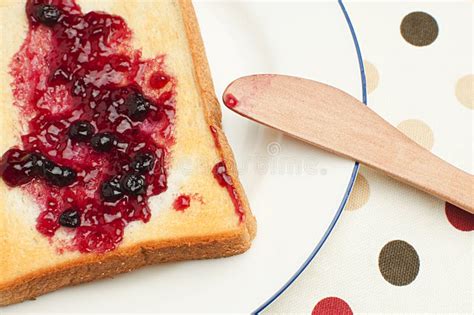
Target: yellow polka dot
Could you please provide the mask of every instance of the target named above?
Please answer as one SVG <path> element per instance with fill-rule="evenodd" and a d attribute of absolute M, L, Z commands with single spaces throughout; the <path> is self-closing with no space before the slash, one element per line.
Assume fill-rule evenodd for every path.
<path fill-rule="evenodd" d="M 400 123 L 397 128 L 405 134 L 420 145 L 429 150 L 433 147 L 434 139 L 433 133 L 430 127 L 424 122 L 419 120 L 412 119 L 410 120 L 406 120 Z"/>
<path fill-rule="evenodd" d="M 468 108 L 473 109 L 474 107 L 474 75 L 471 74 L 469 75 L 464 76 L 457 81 L 455 89 L 456 96 L 460 103 Z"/>
<path fill-rule="evenodd" d="M 364 63 L 365 74 L 366 76 L 367 92 L 370 93 L 374 91 L 377 87 L 379 82 L 379 74 L 377 68 L 371 63 L 365 60 Z"/>
<path fill-rule="evenodd" d="M 360 208 L 367 203 L 370 194 L 370 190 L 368 182 L 363 175 L 359 173 L 357 176 L 353 189 L 349 198 L 345 209 L 351 211 L 356 210 Z"/>

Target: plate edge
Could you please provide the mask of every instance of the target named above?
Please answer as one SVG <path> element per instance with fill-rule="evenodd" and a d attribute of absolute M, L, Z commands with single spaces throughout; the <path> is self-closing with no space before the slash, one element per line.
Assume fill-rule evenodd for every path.
<path fill-rule="evenodd" d="M 351 177 L 345 193 L 336 214 L 322 238 L 308 257 L 292 277 L 272 296 L 254 311 L 251 314 L 259 314 L 275 301 L 282 293 L 286 291 L 291 284 L 298 278 L 311 262 L 320 250 L 329 237 L 342 213 L 353 188 L 359 169 L 359 163 L 355 162 Z M 343 14 L 351 34 L 355 47 L 359 65 L 361 79 L 362 99 L 363 103 L 367 106 L 367 99 L 366 78 L 362 55 L 356 33 L 348 12 L 342 0 L 338 0 L 338 4 Z"/>

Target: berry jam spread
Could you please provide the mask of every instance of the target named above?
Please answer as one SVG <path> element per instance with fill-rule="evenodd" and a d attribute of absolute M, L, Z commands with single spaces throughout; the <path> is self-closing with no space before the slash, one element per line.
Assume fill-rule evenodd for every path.
<path fill-rule="evenodd" d="M 41 209 L 37 222 L 37 231 L 52 238 L 60 228 L 72 234 L 70 249 L 82 252 L 105 252 L 115 249 L 122 239 L 125 227 L 132 221 L 149 221 L 151 214 L 147 199 L 167 190 L 167 177 L 166 162 L 169 149 L 173 142 L 173 125 L 175 110 L 175 80 L 164 71 L 164 56 L 146 60 L 141 58 L 141 52 L 131 47 L 131 32 L 122 18 L 99 12 L 83 13 L 74 0 L 27 0 L 26 11 L 29 22 L 29 33 L 19 52 L 15 55 L 11 64 L 12 85 L 15 103 L 19 108 L 27 133 L 21 137 L 21 145 L 6 152 L 0 163 L 0 174 L 7 185 L 14 187 L 20 186 L 35 197 Z"/>
<path fill-rule="evenodd" d="M 191 200 L 190 196 L 186 195 L 181 195 L 176 198 L 173 204 L 173 206 L 176 211 L 183 211 L 188 208 L 190 207 Z"/>
<path fill-rule="evenodd" d="M 235 209 L 236 214 L 239 216 L 239 221 L 242 222 L 245 220 L 245 211 L 243 208 L 240 198 L 230 175 L 228 174 L 227 167 L 224 161 L 220 161 L 213 168 L 212 172 L 219 185 L 227 190 L 232 201 Z M 219 141 L 217 130 L 214 126 L 209 126 L 214 139 L 215 145 L 221 155 L 222 160 L 223 158 L 222 147 Z"/>

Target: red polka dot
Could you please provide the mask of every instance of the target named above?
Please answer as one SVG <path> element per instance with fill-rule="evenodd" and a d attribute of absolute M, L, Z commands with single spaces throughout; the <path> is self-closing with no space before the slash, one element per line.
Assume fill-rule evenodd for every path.
<path fill-rule="evenodd" d="M 339 298 L 335 297 L 328 297 L 319 301 L 314 308 L 311 315 L 354 315 L 349 305 L 343 300 Z"/>
<path fill-rule="evenodd" d="M 448 221 L 457 229 L 463 231 L 474 231 L 474 215 L 462 210 L 459 208 L 449 203 L 445 203 L 445 210 Z"/>

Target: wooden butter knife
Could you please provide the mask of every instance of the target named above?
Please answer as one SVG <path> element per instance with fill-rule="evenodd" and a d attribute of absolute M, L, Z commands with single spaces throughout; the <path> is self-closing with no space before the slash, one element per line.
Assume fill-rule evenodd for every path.
<path fill-rule="evenodd" d="M 410 139 L 354 97 L 334 87 L 310 80 L 295 77 L 279 75 L 254 75 L 238 79 L 230 84 L 224 93 L 223 99 L 227 107 L 245 117 L 276 129 L 335 154 L 352 159 L 385 173 L 398 180 L 439 198 L 469 212 L 474 214 L 474 176 L 463 171 L 442 160 Z"/>

